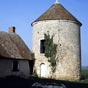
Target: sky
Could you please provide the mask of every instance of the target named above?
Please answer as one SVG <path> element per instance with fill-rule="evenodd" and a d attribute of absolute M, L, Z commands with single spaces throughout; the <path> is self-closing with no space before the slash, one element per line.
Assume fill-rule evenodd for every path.
<path fill-rule="evenodd" d="M 53 4 L 54 4 L 55 0 L 0 0 L 0 31 L 3 31 L 8 32 L 8 28 L 11 26 L 15 26 L 16 28 L 16 33 L 20 35 L 20 36 L 29 48 L 31 51 L 32 49 L 32 28 L 31 23 L 35 20 L 43 13 Z M 71 13 L 79 20 L 82 24 L 80 32 L 81 36 L 81 56 L 82 56 L 81 58 L 82 66 L 88 66 L 88 38 L 87 40 L 88 36 L 88 26 L 87 28 L 88 24 L 88 0 L 59 0 L 60 4 L 61 4 Z"/>

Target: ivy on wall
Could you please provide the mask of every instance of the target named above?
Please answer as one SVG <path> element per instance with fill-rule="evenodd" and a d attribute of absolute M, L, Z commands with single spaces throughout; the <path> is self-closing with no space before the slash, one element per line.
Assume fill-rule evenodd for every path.
<path fill-rule="evenodd" d="M 46 34 L 44 34 L 45 42 L 45 56 L 49 59 L 47 60 L 51 63 L 50 64 L 53 74 L 55 72 L 56 68 L 56 57 L 57 49 L 56 51 L 57 46 L 58 45 L 53 43 L 53 39 L 54 35 L 50 36 L 49 32 Z"/>

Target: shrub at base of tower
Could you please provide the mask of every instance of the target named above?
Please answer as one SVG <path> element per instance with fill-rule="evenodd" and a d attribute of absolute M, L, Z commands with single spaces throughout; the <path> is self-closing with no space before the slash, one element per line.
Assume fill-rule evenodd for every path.
<path fill-rule="evenodd" d="M 53 43 L 53 36 L 54 38 L 53 34 L 51 37 L 48 32 L 47 34 L 46 34 L 44 34 L 45 40 L 45 55 L 48 59 L 48 61 L 50 64 L 52 72 L 52 75 L 56 70 L 56 57 L 57 49 L 56 51 L 57 46 L 58 45 Z"/>

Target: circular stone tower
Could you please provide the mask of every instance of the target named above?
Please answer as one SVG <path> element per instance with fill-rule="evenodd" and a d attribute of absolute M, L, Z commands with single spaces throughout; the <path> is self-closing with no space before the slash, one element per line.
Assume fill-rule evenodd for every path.
<path fill-rule="evenodd" d="M 80 27 L 82 24 L 71 14 L 60 4 L 59 3 L 55 3 L 43 14 L 36 20 L 32 23 L 33 29 L 33 52 L 35 55 L 35 60 L 34 71 L 38 77 L 44 77 L 48 78 L 53 77 L 54 79 L 69 80 L 79 80 L 80 78 L 81 60 L 80 37 Z M 57 43 L 57 59 L 58 57 L 56 69 L 55 73 L 51 74 L 52 72 L 51 73 L 50 63 L 49 63 L 47 58 L 44 55 L 45 50 L 44 43 L 45 42 L 44 38 L 44 34 L 48 32 L 49 32 L 50 36 L 54 35 L 53 41 L 56 45 Z"/>

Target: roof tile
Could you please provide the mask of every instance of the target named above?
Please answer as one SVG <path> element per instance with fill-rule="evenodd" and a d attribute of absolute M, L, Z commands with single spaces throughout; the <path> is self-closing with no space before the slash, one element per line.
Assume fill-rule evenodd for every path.
<path fill-rule="evenodd" d="M 34 21 L 34 22 L 46 20 L 68 20 L 75 21 L 77 23 L 81 26 L 82 24 L 70 13 L 60 4 L 56 3 L 57 4 L 54 4 L 43 14 L 37 19 Z"/>
<path fill-rule="evenodd" d="M 24 42 L 17 34 L 13 33 L 0 32 L 0 56 L 9 58 L 22 59 L 27 59 L 31 60 L 32 58 L 31 57 L 31 53 L 27 46 L 26 46 Z"/>

